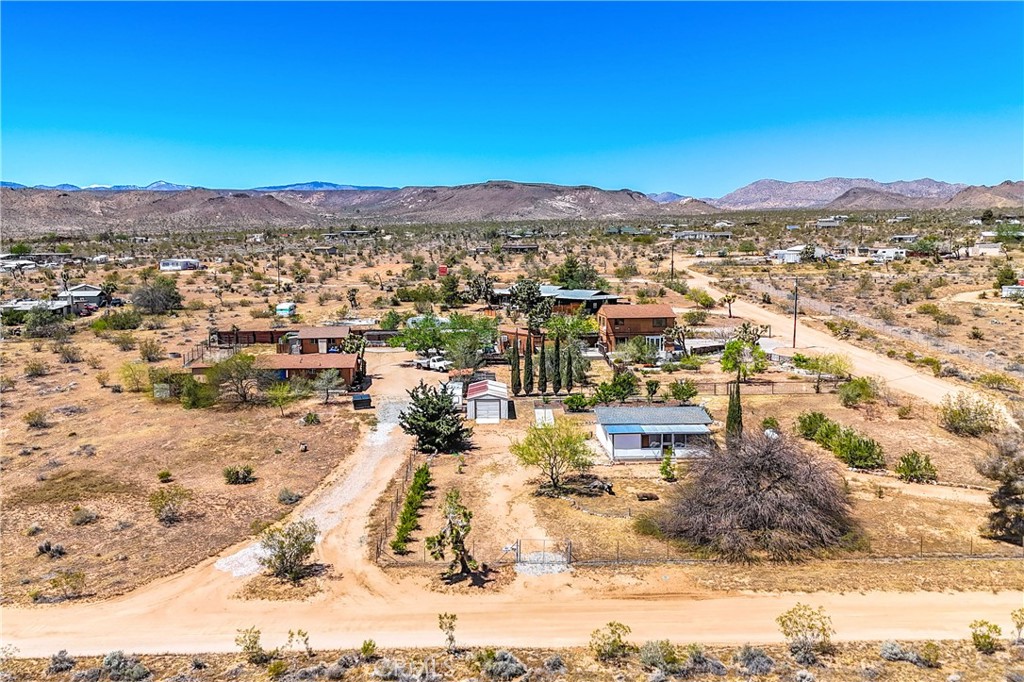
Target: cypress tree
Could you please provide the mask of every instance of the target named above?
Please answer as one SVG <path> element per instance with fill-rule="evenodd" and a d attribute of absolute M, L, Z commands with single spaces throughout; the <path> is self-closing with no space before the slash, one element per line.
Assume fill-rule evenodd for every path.
<path fill-rule="evenodd" d="M 557 395 L 560 391 L 562 387 L 561 366 L 561 355 L 560 338 L 556 335 L 554 342 L 554 354 L 555 362 L 553 363 L 552 382 L 552 387 L 553 393 Z"/>
<path fill-rule="evenodd" d="M 514 395 L 520 395 L 522 391 L 520 368 L 520 359 L 518 338 L 514 338 L 510 362 L 511 366 L 511 384 Z"/>
<path fill-rule="evenodd" d="M 533 356 L 533 351 L 532 335 L 528 330 L 527 337 L 524 361 L 523 378 L 523 387 L 525 394 L 529 395 L 533 393 L 534 385 Z"/>
<path fill-rule="evenodd" d="M 726 439 L 727 445 L 738 441 L 742 436 L 743 429 L 742 418 L 742 410 L 740 396 L 740 386 L 738 381 L 729 383 L 729 400 L 726 424 Z"/>
<path fill-rule="evenodd" d="M 547 391 L 547 384 L 546 347 L 545 339 L 542 339 L 539 351 L 538 385 L 540 394 L 545 394 Z"/>
<path fill-rule="evenodd" d="M 565 356 L 565 370 L 564 372 L 566 393 L 571 394 L 574 384 L 574 370 L 573 363 L 572 344 L 566 347 Z"/>

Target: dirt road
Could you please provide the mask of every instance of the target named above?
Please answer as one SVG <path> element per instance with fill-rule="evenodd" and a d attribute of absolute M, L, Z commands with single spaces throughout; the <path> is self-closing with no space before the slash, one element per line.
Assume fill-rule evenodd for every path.
<path fill-rule="evenodd" d="M 268 647 L 284 642 L 288 629 L 306 629 L 317 648 L 358 646 L 367 637 L 386 647 L 440 646 L 437 613 L 450 612 L 458 614 L 457 640 L 463 645 L 554 646 L 586 644 L 591 631 L 614 619 L 631 625 L 635 640 L 666 638 L 681 642 L 730 643 L 779 641 L 774 617 L 799 601 L 824 606 L 833 617 L 839 640 L 881 639 L 962 638 L 970 621 L 983 618 L 1006 624 L 1010 610 L 1021 607 L 1024 596 L 1018 592 L 989 593 L 727 594 L 699 589 L 683 567 L 657 567 L 619 571 L 607 581 L 574 575 L 521 576 L 505 590 L 450 594 L 430 588 L 423 577 L 394 578 L 367 559 L 364 519 L 404 459 L 407 436 L 378 430 L 365 435 L 355 453 L 296 513 L 337 514 L 322 538 L 316 558 L 332 566 L 335 576 L 321 593 L 304 602 L 243 601 L 230 598 L 248 579 L 217 567 L 217 562 L 252 545 L 246 542 L 185 571 L 108 601 L 4 609 L 0 626 L 3 644 L 14 644 L 22 655 L 46 656 L 64 647 L 75 654 L 100 654 L 117 648 L 140 653 L 232 651 L 236 629 L 258 626 Z M 435 382 L 439 376 L 398 367 L 405 354 L 369 354 L 369 370 L 380 377 L 373 392 L 379 404 L 403 399 L 405 389 L 422 377 Z M 333 500 L 345 510 L 323 508 Z"/>
<path fill-rule="evenodd" d="M 796 338 L 798 348 L 818 350 L 824 352 L 841 352 L 849 357 L 854 367 L 854 374 L 879 377 L 892 387 L 928 403 L 938 405 L 947 394 L 965 390 L 956 384 L 916 370 L 895 359 L 891 359 L 837 338 L 828 333 L 811 328 L 798 321 Z M 739 298 L 732 306 L 735 315 L 759 324 L 770 324 L 774 337 L 782 340 L 784 346 L 792 346 L 793 318 L 767 309 Z M 714 286 L 715 279 L 691 269 L 688 285 L 703 288 L 717 298 L 725 293 Z"/>

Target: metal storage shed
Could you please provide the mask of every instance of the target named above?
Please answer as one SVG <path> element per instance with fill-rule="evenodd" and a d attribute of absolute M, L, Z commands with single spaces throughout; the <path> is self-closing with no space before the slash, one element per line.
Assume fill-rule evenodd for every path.
<path fill-rule="evenodd" d="M 485 380 L 473 383 L 469 385 L 466 398 L 467 412 L 467 419 L 475 419 L 478 424 L 497 424 L 502 419 L 508 419 L 508 392 L 507 385 L 501 382 Z"/>

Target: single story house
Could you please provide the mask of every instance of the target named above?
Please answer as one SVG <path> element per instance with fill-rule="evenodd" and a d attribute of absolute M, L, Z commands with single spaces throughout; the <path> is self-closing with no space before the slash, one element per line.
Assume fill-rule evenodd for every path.
<path fill-rule="evenodd" d="M 712 421 L 706 410 L 697 406 L 680 406 L 676 407 L 596 407 L 595 412 L 597 421 L 596 434 L 598 441 L 606 451 L 613 462 L 640 461 L 657 461 L 662 459 L 666 449 L 671 448 L 673 458 L 701 457 L 707 454 L 711 443 L 709 425 Z"/>
<path fill-rule="evenodd" d="M 569 289 L 557 285 L 541 284 L 540 289 L 541 297 L 552 298 L 555 312 L 568 312 L 575 313 L 582 306 L 584 311 L 588 314 L 594 314 L 603 305 L 616 303 L 622 298 L 618 295 L 599 290 Z M 497 306 L 504 306 L 510 302 L 512 286 L 494 288 L 489 300 L 489 304 Z"/>
<path fill-rule="evenodd" d="M 198 259 L 184 258 L 173 258 L 169 259 L 162 259 L 159 263 L 159 271 L 174 271 L 197 270 L 202 268 L 200 261 Z"/>
<path fill-rule="evenodd" d="M 981 242 L 967 248 L 967 255 L 971 257 L 1000 257 L 1005 255 L 1004 245 L 999 242 Z"/>
<path fill-rule="evenodd" d="M 919 234 L 903 234 L 901 235 L 893 235 L 890 239 L 891 242 L 898 243 L 913 243 L 919 240 Z"/>
<path fill-rule="evenodd" d="M 257 358 L 258 366 L 273 373 L 278 380 L 285 380 L 295 376 L 315 377 L 326 370 L 337 369 L 345 383 L 350 386 L 361 381 L 365 373 L 365 361 L 356 354 L 325 354 L 300 355 L 284 354 L 262 355 Z"/>
<path fill-rule="evenodd" d="M 320 236 L 326 241 L 330 241 L 343 240 L 351 238 L 364 237 L 368 236 L 369 232 L 368 230 L 349 229 L 333 233 L 325 233 Z"/>
<path fill-rule="evenodd" d="M 900 248 L 872 248 L 869 253 L 872 259 L 878 262 L 888 262 L 905 259 L 907 255 L 907 250 Z"/>
<path fill-rule="evenodd" d="M 73 304 L 90 304 L 98 306 L 107 301 L 101 287 L 89 284 L 79 284 L 60 291 L 56 295 L 56 299 L 63 299 L 67 300 Z"/>
<path fill-rule="evenodd" d="M 314 246 L 311 250 L 314 255 L 337 255 L 339 249 L 335 246 Z"/>
<path fill-rule="evenodd" d="M 303 327 L 286 335 L 278 342 L 278 353 L 284 353 L 295 354 L 340 353 L 345 339 L 350 335 L 350 328 L 346 326 Z"/>
<path fill-rule="evenodd" d="M 720 239 L 732 239 L 733 233 L 729 231 L 718 232 L 686 230 L 672 233 L 673 240 L 694 241 L 706 241 Z"/>
<path fill-rule="evenodd" d="M 787 248 L 774 250 L 769 253 L 769 258 L 785 264 L 796 264 L 801 263 L 805 249 L 807 248 L 807 244 L 799 244 Z M 828 254 L 827 250 L 818 246 L 814 246 L 814 259 L 820 259 L 825 258 Z"/>
<path fill-rule="evenodd" d="M 512 242 L 508 243 L 502 244 L 501 249 L 504 252 L 530 252 L 539 250 L 539 245 L 535 243 L 522 243 Z"/>
<path fill-rule="evenodd" d="M 466 416 L 480 424 L 496 424 L 509 417 L 509 402 L 507 385 L 502 382 L 485 380 L 472 383 L 468 386 L 466 397 Z"/>
<path fill-rule="evenodd" d="M 289 334 L 299 331 L 293 327 L 268 328 L 264 326 L 256 327 L 245 327 L 233 326 L 225 329 L 216 329 L 211 335 L 211 340 L 219 345 L 243 345 L 266 344 L 276 344 Z"/>
<path fill-rule="evenodd" d="M 616 304 L 602 306 L 597 314 L 599 342 L 607 352 L 614 352 L 617 346 L 626 343 L 636 336 L 644 337 L 648 343 L 660 351 L 664 349 L 664 330 L 675 326 L 675 314 L 671 306 L 664 304 L 642 304 L 636 305 Z"/>
<path fill-rule="evenodd" d="M 815 226 L 820 229 L 825 228 L 834 228 L 842 226 L 845 221 L 842 216 L 834 216 L 826 218 L 820 218 L 815 221 Z"/>
<path fill-rule="evenodd" d="M 67 316 L 74 312 L 74 306 L 66 300 L 15 299 L 15 300 L 0 304 L 0 310 L 6 311 L 25 312 L 30 312 L 34 310 L 41 309 Z"/>

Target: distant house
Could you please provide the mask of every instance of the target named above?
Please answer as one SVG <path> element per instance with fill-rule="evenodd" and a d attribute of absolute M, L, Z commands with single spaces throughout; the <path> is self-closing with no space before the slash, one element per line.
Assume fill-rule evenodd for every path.
<path fill-rule="evenodd" d="M 466 417 L 475 421 L 480 424 L 497 424 L 503 419 L 509 419 L 509 397 L 507 385 L 501 382 L 486 380 L 469 384 L 465 400 L 466 404 Z"/>
<path fill-rule="evenodd" d="M 973 257 L 1000 257 L 1006 254 L 1002 243 L 998 242 L 980 242 L 967 248 L 967 255 Z"/>
<path fill-rule="evenodd" d="M 346 326 L 324 326 L 303 328 L 284 336 L 278 343 L 278 352 L 296 354 L 341 353 L 344 341 L 350 334 L 350 328 Z"/>
<path fill-rule="evenodd" d="M 314 246 L 311 250 L 313 254 L 320 255 L 337 255 L 338 251 L 338 247 L 331 245 L 333 246 Z"/>
<path fill-rule="evenodd" d="M 664 332 L 675 325 L 675 313 L 668 304 L 655 304 L 627 305 L 604 305 L 597 313 L 599 342 L 607 352 L 614 352 L 619 345 L 629 342 L 634 337 L 643 337 L 648 343 L 659 351 L 664 349 Z"/>
<path fill-rule="evenodd" d="M 360 382 L 365 374 L 365 361 L 356 354 L 344 354 L 340 353 L 326 354 L 301 355 L 283 354 L 261 355 L 257 357 L 257 366 L 268 371 L 279 380 L 286 380 L 296 376 L 312 378 L 327 370 L 336 369 L 347 385 L 351 386 Z"/>
<path fill-rule="evenodd" d="M 797 264 L 801 263 L 807 244 L 799 244 L 783 249 L 779 249 L 769 252 L 769 258 L 785 264 Z M 824 258 L 829 254 L 823 247 L 814 246 L 814 259 L 820 259 Z"/>
<path fill-rule="evenodd" d="M 247 234 L 245 240 L 248 243 L 263 243 L 265 237 L 264 233 L 254 233 L 252 234 Z"/>
<path fill-rule="evenodd" d="M 693 241 L 707 241 L 721 239 L 731 239 L 734 233 L 727 231 L 719 232 L 687 230 L 687 231 L 674 232 L 672 236 L 674 240 Z"/>
<path fill-rule="evenodd" d="M 65 299 L 74 304 L 89 304 L 98 306 L 107 301 L 101 287 L 89 284 L 79 284 L 60 291 L 55 295 L 59 299 Z"/>
<path fill-rule="evenodd" d="M 870 257 L 877 262 L 888 262 L 905 259 L 907 255 L 906 249 L 898 248 L 872 248 L 869 252 Z"/>
<path fill-rule="evenodd" d="M 889 241 L 896 243 L 913 243 L 919 240 L 919 234 L 904 234 L 902 235 L 893 235 Z"/>
<path fill-rule="evenodd" d="M 173 258 L 169 259 L 164 259 L 159 262 L 159 271 L 175 271 L 198 270 L 202 268 L 200 261 L 198 259 L 184 258 Z"/>
<path fill-rule="evenodd" d="M 727 228 L 731 228 L 735 226 L 734 222 L 726 220 L 721 220 L 714 223 L 713 227 L 717 229 Z"/>
<path fill-rule="evenodd" d="M 524 252 L 539 251 L 539 245 L 535 243 L 518 243 L 513 242 L 502 244 L 501 250 L 505 252 Z"/>
<path fill-rule="evenodd" d="M 595 407 L 596 422 L 596 437 L 613 462 L 644 461 L 659 461 L 669 448 L 674 458 L 686 458 L 707 456 L 711 445 L 709 424 L 713 421 L 703 407 L 691 406 L 676 407 Z"/>
<path fill-rule="evenodd" d="M 582 307 L 585 313 L 594 314 L 603 305 L 617 302 L 622 297 L 599 290 L 568 289 L 557 285 L 542 284 L 539 289 L 542 297 L 554 299 L 553 303 L 555 312 L 575 312 Z M 503 306 L 508 304 L 511 298 L 512 287 L 494 288 L 489 301 L 491 305 Z"/>
<path fill-rule="evenodd" d="M 332 233 L 325 233 L 320 236 L 325 240 L 328 241 L 344 240 L 361 237 L 365 237 L 369 235 L 369 230 L 362 230 L 356 229 L 354 230 L 344 230 Z"/>
<path fill-rule="evenodd" d="M 892 218 L 887 219 L 886 223 L 893 224 L 904 222 L 911 220 L 910 216 L 903 215 L 899 215 Z"/>
<path fill-rule="evenodd" d="M 0 303 L 0 310 L 4 311 L 23 312 L 28 312 L 41 309 L 64 315 L 71 315 L 74 311 L 74 306 L 66 300 L 14 299 L 16 300 Z"/>
<path fill-rule="evenodd" d="M 845 221 L 842 216 L 834 216 L 826 218 L 820 218 L 815 221 L 815 226 L 820 229 L 827 228 L 836 228 L 842 226 Z"/>

